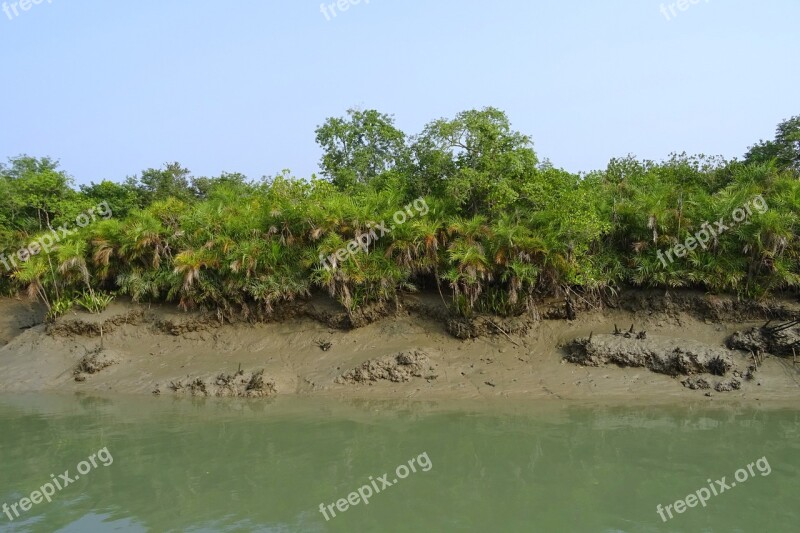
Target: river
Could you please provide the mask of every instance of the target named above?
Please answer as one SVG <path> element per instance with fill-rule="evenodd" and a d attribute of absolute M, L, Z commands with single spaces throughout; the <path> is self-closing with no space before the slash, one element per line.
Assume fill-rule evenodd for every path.
<path fill-rule="evenodd" d="M 309 532 L 322 531 L 491 531 L 648 532 L 667 531 L 796 531 L 800 520 L 800 410 L 735 408 L 596 406 L 531 402 L 480 404 L 286 399 L 259 401 L 56 395 L 0 396 L 0 504 L 6 504 L 0 520 L 0 532 L 205 531 Z"/>

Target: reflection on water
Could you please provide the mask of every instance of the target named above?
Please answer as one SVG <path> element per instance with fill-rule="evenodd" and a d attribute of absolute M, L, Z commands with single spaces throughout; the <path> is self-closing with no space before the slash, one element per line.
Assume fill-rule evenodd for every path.
<path fill-rule="evenodd" d="M 800 515 L 795 500 L 800 481 L 800 411 L 735 409 L 588 407 L 521 402 L 486 406 L 427 402 L 329 401 L 286 399 L 263 401 L 29 395 L 0 398 L 0 503 L 12 504 L 104 446 L 115 458 L 112 466 L 98 468 L 12 522 L 0 514 L 0 531 L 635 531 L 795 531 Z M 768 458 L 773 471 L 769 477 L 758 477 L 710 501 L 707 508 L 691 509 L 664 525 L 655 510 L 675 500 L 763 456 Z M 318 504 L 331 503 L 364 485 L 369 476 L 379 475 L 424 452 L 434 467 L 423 475 L 413 475 L 326 523 Z"/>

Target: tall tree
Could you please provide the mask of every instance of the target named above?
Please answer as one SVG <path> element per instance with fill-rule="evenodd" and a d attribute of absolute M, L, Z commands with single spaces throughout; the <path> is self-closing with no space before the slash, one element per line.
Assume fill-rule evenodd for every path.
<path fill-rule="evenodd" d="M 321 161 L 322 172 L 341 190 L 346 190 L 358 184 L 368 184 L 371 180 L 401 164 L 407 156 L 406 137 L 404 133 L 395 127 L 393 117 L 374 110 L 365 111 L 349 109 L 346 117 L 330 118 L 316 130 L 316 140 L 324 152 Z"/>
<path fill-rule="evenodd" d="M 157 169 L 151 168 L 144 171 L 138 181 L 140 188 L 145 199 L 148 204 L 154 202 L 164 200 L 170 197 L 173 197 L 184 201 L 194 199 L 190 185 L 190 171 L 182 166 L 177 162 L 173 162 L 165 165 L 163 169 Z"/>
<path fill-rule="evenodd" d="M 745 157 L 746 163 L 766 163 L 775 161 L 779 168 L 791 170 L 800 175 L 800 114 L 784 121 L 777 126 L 775 139 L 771 141 L 762 140 L 750 148 Z"/>
<path fill-rule="evenodd" d="M 41 158 L 20 156 L 9 160 L 9 165 L 0 164 L 0 181 L 4 182 L 2 188 L 9 193 L 0 197 L 0 210 L 4 219 L 14 228 L 25 233 L 49 228 L 56 218 L 69 210 L 69 202 L 74 202 L 78 197 L 71 187 L 73 180 L 67 173 L 58 169 L 58 162 L 47 157 Z"/>
<path fill-rule="evenodd" d="M 536 172 L 538 160 L 529 137 L 512 130 L 506 113 L 490 107 L 482 110 L 471 110 L 460 113 L 452 120 L 441 119 L 430 123 L 415 143 L 414 150 L 423 180 L 433 182 L 432 188 L 438 192 L 456 200 L 466 211 L 465 215 L 474 215 L 485 209 L 501 211 L 511 206 L 519 197 L 519 187 Z"/>
<path fill-rule="evenodd" d="M 93 182 L 89 185 L 80 185 L 81 192 L 86 198 L 91 199 L 93 204 L 103 202 L 107 202 L 114 216 L 119 219 L 125 219 L 132 210 L 143 208 L 145 200 L 140 189 L 135 184 L 128 181 L 122 184 L 103 179 L 99 184 Z"/>

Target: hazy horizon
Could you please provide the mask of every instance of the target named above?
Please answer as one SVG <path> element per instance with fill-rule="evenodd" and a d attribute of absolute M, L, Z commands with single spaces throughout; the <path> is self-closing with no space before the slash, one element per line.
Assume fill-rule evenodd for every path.
<path fill-rule="evenodd" d="M 315 1 L 261 3 L 245 0 L 229 5 L 201 0 L 188 6 L 147 1 L 129 5 L 109 5 L 95 0 L 73 3 L 47 0 L 24 9 L 10 1 L 0 13 L 0 42 L 4 50 L 4 73 L 14 86 L 6 89 L 0 143 L 1 160 L 21 154 L 53 157 L 79 184 L 106 179 L 119 181 L 142 170 L 176 160 L 197 176 L 239 171 L 252 179 L 289 169 L 300 178 L 318 171 L 319 151 L 313 130 L 329 116 L 341 116 L 350 107 L 373 108 L 395 116 L 397 126 L 410 136 L 420 132 L 429 121 L 473 108 L 496 107 L 507 112 L 514 128 L 532 137 L 538 156 L 572 172 L 602 169 L 611 158 L 630 154 L 659 161 L 673 152 L 741 157 L 757 140 L 772 138 L 777 123 L 799 113 L 795 88 L 800 72 L 790 61 L 800 42 L 793 25 L 800 17 L 800 3 L 779 0 L 763 5 L 743 1 L 690 3 L 684 11 L 657 1 L 616 0 L 600 4 L 505 1 L 492 6 L 444 0 L 433 5 L 417 2 L 362 1 L 335 15 Z"/>

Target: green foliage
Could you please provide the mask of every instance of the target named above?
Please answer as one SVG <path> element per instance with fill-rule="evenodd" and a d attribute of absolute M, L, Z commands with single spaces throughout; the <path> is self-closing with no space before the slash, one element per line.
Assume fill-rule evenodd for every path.
<path fill-rule="evenodd" d="M 394 127 L 393 117 L 371 110 L 363 111 L 350 109 L 346 118 L 330 118 L 316 130 L 316 140 L 325 151 L 320 164 L 324 175 L 330 178 L 339 189 L 345 190 L 354 186 L 368 184 L 375 178 L 401 163 L 406 155 L 405 136 L 402 132 Z"/>
<path fill-rule="evenodd" d="M 775 139 L 771 141 L 762 141 L 750 148 L 745 157 L 746 163 L 773 163 L 779 168 L 793 171 L 796 175 L 800 175 L 800 114 L 784 121 L 777 126 Z"/>
<path fill-rule="evenodd" d="M 130 214 L 133 209 L 142 209 L 145 205 L 144 192 L 137 188 L 135 184 L 130 181 L 120 184 L 106 180 L 97 184 L 83 185 L 80 188 L 82 193 L 87 199 L 91 200 L 91 205 L 96 205 L 102 202 L 107 202 L 114 216 L 121 219 L 125 218 Z"/>
<path fill-rule="evenodd" d="M 0 217 L 8 227 L 20 233 L 25 233 L 43 230 L 56 223 L 60 223 L 59 218 L 81 197 L 71 188 L 72 180 L 66 173 L 57 169 L 58 163 L 48 158 L 38 159 L 27 156 L 20 156 L 9 160 L 9 165 L 0 165 L 0 191 L 6 192 L 0 198 Z"/>
<path fill-rule="evenodd" d="M 75 299 L 75 303 L 91 313 L 97 314 L 105 310 L 114 299 L 113 295 L 101 292 L 87 291 Z"/>
<path fill-rule="evenodd" d="M 693 287 L 754 297 L 800 288 L 800 180 L 796 179 L 798 117 L 780 124 L 776 140 L 753 147 L 743 162 L 675 153 L 663 162 L 613 158 L 605 169 L 578 176 L 539 160 L 528 137 L 515 131 L 504 113 L 490 107 L 431 122 L 416 138 L 397 131 L 390 116 L 373 111 L 349 111 L 347 117 L 329 119 L 316 133 L 324 152 L 321 169 L 329 179 L 300 180 L 287 171 L 255 183 L 238 174 L 194 178 L 177 163 L 146 171 L 122 184 L 106 181 L 72 190 L 70 179 L 53 160 L 21 156 L 0 167 L 0 252 L 10 257 L 60 223 L 73 227 L 76 215 L 107 201 L 114 218 L 94 222 L 0 273 L 0 291 L 24 291 L 44 302 L 53 317 L 64 313 L 77 293 L 77 304 L 97 313 L 113 299 L 109 292 L 127 295 L 135 301 L 174 302 L 184 308 L 206 308 L 227 316 L 261 317 L 272 314 L 282 305 L 324 289 L 352 314 L 369 305 L 395 300 L 399 292 L 423 286 L 449 293 L 452 311 L 467 317 L 479 311 L 513 316 L 531 309 L 536 299 L 572 291 L 601 291 L 627 284 L 655 287 Z M 658 255 L 685 241 L 709 223 L 725 218 L 760 194 L 769 207 L 666 265 Z M 337 258 L 336 253 L 369 234 L 367 248 Z M 370 234 L 380 221 L 392 230 L 385 235 Z M 402 224 L 392 219 L 398 211 L 406 214 Z M 423 198 L 425 214 L 412 207 Z"/>
<path fill-rule="evenodd" d="M 431 185 L 423 189 L 418 179 L 414 185 L 421 193 L 448 197 L 455 201 L 463 214 L 469 215 L 487 211 L 498 213 L 511 207 L 525 197 L 521 194 L 529 181 L 536 179 L 538 159 L 527 136 L 512 130 L 508 119 L 502 111 L 492 108 L 462 112 L 453 120 L 440 119 L 427 126 L 412 148 L 417 158 L 420 178 Z"/>
<path fill-rule="evenodd" d="M 183 167 L 179 163 L 175 162 L 165 165 L 164 169 L 157 169 L 151 168 L 143 171 L 140 178 L 129 180 L 129 185 L 137 186 L 146 203 L 150 203 L 165 200 L 169 198 L 175 198 L 186 201 L 193 197 L 189 178 L 191 172 Z"/>
<path fill-rule="evenodd" d="M 64 315 L 70 310 L 71 310 L 75 302 L 73 298 L 64 297 L 66 298 L 61 298 L 53 302 L 47 314 L 45 319 L 48 321 L 53 321 L 57 318 Z"/>

